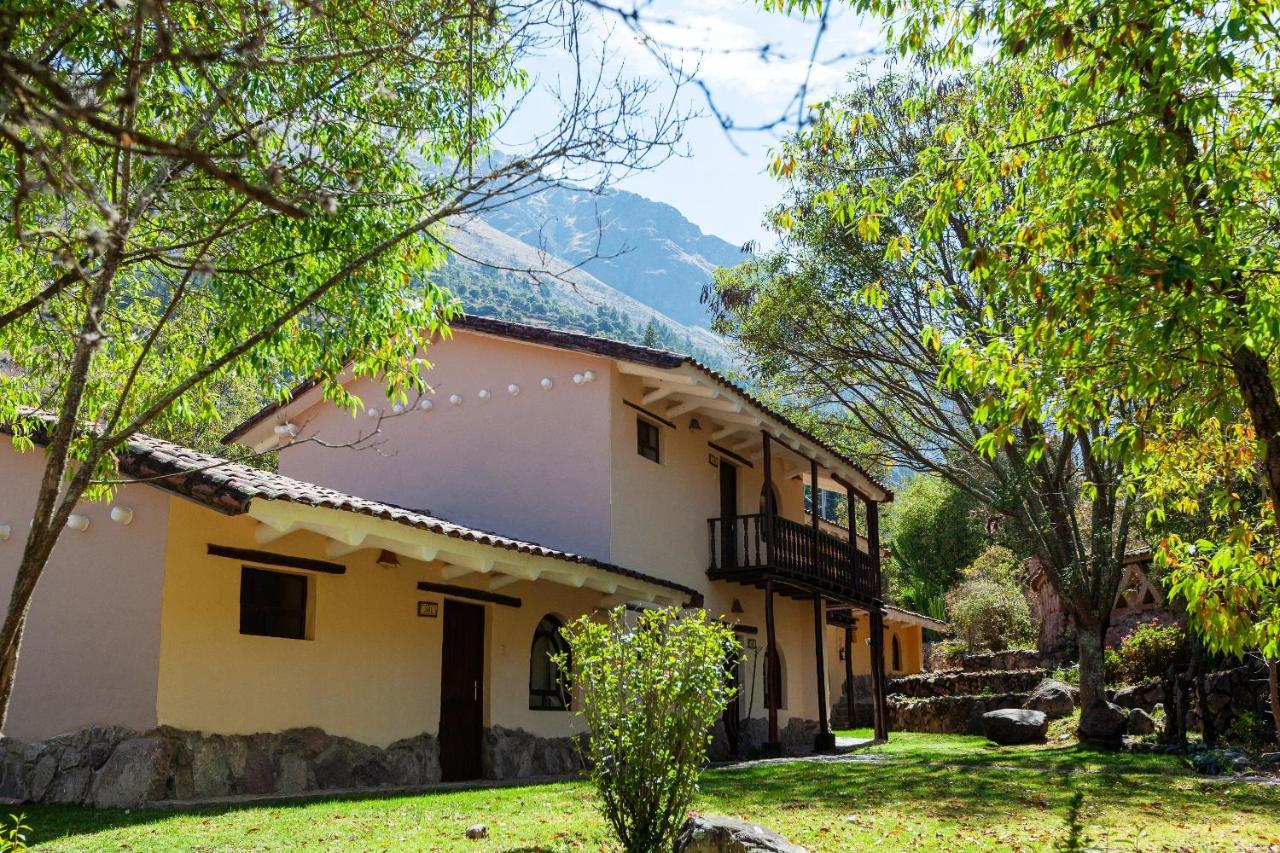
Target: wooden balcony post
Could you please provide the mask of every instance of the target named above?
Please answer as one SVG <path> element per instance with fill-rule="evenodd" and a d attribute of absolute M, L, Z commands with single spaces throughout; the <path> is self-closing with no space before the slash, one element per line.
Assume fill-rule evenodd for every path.
<path fill-rule="evenodd" d="M 852 616 L 852 611 L 850 611 L 850 622 L 844 626 L 844 665 L 846 684 L 846 703 L 849 728 L 856 728 L 854 699 L 852 650 L 856 621 Z"/>
<path fill-rule="evenodd" d="M 868 550 L 870 559 L 869 563 L 872 567 L 874 575 L 874 584 L 875 596 L 878 600 L 883 594 L 881 575 L 881 564 L 878 515 L 878 504 L 870 500 L 866 500 Z"/>
<path fill-rule="evenodd" d="M 884 629 L 883 613 L 878 606 L 873 606 L 869 615 L 869 627 L 871 634 L 871 670 L 873 695 L 872 700 L 874 735 L 877 740 L 886 740 L 888 736 L 887 705 L 885 698 L 886 684 L 885 674 L 883 633 Z"/>
<path fill-rule="evenodd" d="M 778 722 L 778 692 L 779 680 L 777 676 L 780 663 L 777 655 L 773 599 L 773 583 L 771 579 L 765 581 L 766 663 L 766 689 L 768 712 L 768 741 L 764 746 L 765 753 L 781 755 L 781 745 L 779 741 Z"/>
<path fill-rule="evenodd" d="M 835 746 L 835 738 L 830 726 L 828 716 L 825 662 L 825 612 L 821 593 L 814 592 L 813 600 L 818 710 L 819 731 L 815 737 L 814 751 L 832 751 Z M 820 552 L 819 543 L 820 523 L 819 494 L 817 481 L 818 471 L 817 461 L 810 459 L 811 490 L 811 521 L 812 535 L 811 548 L 813 572 L 817 575 L 820 571 Z"/>
<path fill-rule="evenodd" d="M 767 430 L 762 430 L 763 450 L 764 508 L 763 528 L 765 547 L 765 565 L 772 566 L 773 532 L 773 519 L 776 509 L 773 505 L 773 499 L 771 449 L 771 437 Z"/>

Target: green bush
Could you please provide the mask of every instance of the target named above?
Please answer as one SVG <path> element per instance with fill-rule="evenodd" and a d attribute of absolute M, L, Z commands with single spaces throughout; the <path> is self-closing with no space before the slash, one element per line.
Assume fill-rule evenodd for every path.
<path fill-rule="evenodd" d="M 1165 676 L 1171 666 L 1184 666 L 1187 660 L 1188 650 L 1186 631 L 1177 625 L 1165 625 L 1156 620 L 1135 627 L 1123 637 L 1117 650 L 1104 663 L 1109 678 L 1122 680 L 1128 683 L 1136 683 Z"/>
<path fill-rule="evenodd" d="M 1004 585 L 1016 587 L 1020 586 L 1022 571 L 1020 562 L 1011 550 L 1002 546 L 994 545 L 986 548 L 962 571 L 966 579 L 987 578 Z"/>
<path fill-rule="evenodd" d="M 1230 743 L 1248 752 L 1256 753 L 1261 751 L 1263 744 L 1263 728 L 1262 723 L 1258 716 L 1252 712 L 1246 711 L 1233 718 L 1230 724 L 1228 735 L 1228 739 Z"/>
<path fill-rule="evenodd" d="M 1020 588 L 1016 585 L 1000 582 L 989 577 L 976 577 L 964 581 L 948 593 L 946 598 L 948 621 L 969 650 L 1001 651 L 1031 642 L 1034 638 L 1030 609 Z"/>
<path fill-rule="evenodd" d="M 725 664 L 741 655 L 741 647 L 728 627 L 707 617 L 705 611 L 646 610 L 636 614 L 618 606 L 602 623 L 583 615 L 562 629 L 570 651 L 553 657 L 558 667 L 568 672 L 578 696 L 578 712 L 590 729 L 582 750 L 605 817 L 627 853 L 670 850 L 695 794 L 699 772 L 705 762 L 714 722 L 733 694 Z"/>

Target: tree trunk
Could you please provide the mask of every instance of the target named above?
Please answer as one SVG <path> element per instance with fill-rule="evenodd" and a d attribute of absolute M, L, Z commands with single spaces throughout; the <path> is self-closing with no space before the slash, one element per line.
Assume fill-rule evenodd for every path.
<path fill-rule="evenodd" d="M 1267 659 L 1269 679 L 1269 691 L 1271 712 L 1276 726 L 1276 743 L 1280 746 L 1280 661 L 1273 659 Z"/>
<path fill-rule="evenodd" d="M 1102 633 L 1077 623 L 1077 639 L 1079 655 L 1080 694 L 1079 707 L 1086 710 L 1098 699 L 1106 700 L 1106 679 L 1104 669 L 1103 639 Z"/>
<path fill-rule="evenodd" d="M 11 592 L 4 623 L 0 630 L 0 731 L 6 721 L 19 657 L 19 650 L 30 605 L 31 598 L 57 538 L 37 529 L 33 526 Z"/>
<path fill-rule="evenodd" d="M 1280 402 L 1265 359 L 1251 350 L 1241 347 L 1232 354 L 1232 368 L 1255 430 L 1257 440 L 1264 446 L 1263 469 L 1266 477 L 1268 493 L 1280 511 Z"/>

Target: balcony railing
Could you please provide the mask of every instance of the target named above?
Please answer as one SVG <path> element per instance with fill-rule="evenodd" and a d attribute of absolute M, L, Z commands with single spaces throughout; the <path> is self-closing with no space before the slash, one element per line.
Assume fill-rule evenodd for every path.
<path fill-rule="evenodd" d="M 775 515 L 771 520 L 764 513 L 732 517 L 709 519 L 711 562 L 708 573 L 716 579 L 743 579 L 769 577 L 785 582 L 790 581 L 806 589 L 827 592 L 838 596 L 865 599 L 879 599 L 879 565 L 847 541 L 820 531 L 815 532 L 811 526 Z"/>

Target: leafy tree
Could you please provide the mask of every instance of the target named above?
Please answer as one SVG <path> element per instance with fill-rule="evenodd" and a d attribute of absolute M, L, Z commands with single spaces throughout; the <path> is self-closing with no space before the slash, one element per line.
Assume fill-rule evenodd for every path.
<path fill-rule="evenodd" d="M 929 599 L 941 597 L 961 576 L 961 570 L 977 556 L 984 543 L 984 532 L 978 516 L 978 503 L 973 497 L 935 475 L 920 474 L 897 492 L 886 521 L 894 577 L 901 601 L 919 610 L 937 609 L 928 605 Z"/>
<path fill-rule="evenodd" d="M 646 610 L 636 615 L 619 606 L 602 623 L 584 615 L 562 629 L 571 651 L 555 658 L 557 666 L 569 673 L 578 693 L 578 713 L 588 725 L 584 759 L 600 797 L 601 808 L 625 850 L 631 853 L 670 850 L 694 796 L 710 743 L 712 726 L 733 694 L 724 665 L 742 652 L 731 630 L 702 611 L 683 614 L 674 609 Z"/>
<path fill-rule="evenodd" d="M 1272 715 L 1280 734 L 1280 568 L 1274 556 L 1279 542 L 1271 498 L 1259 499 L 1258 445 L 1252 425 L 1242 421 L 1223 425 L 1211 417 L 1193 433 L 1177 429 L 1162 430 L 1153 438 L 1145 487 L 1155 525 L 1166 528 L 1156 553 L 1156 562 L 1168 571 L 1171 597 L 1184 601 L 1191 624 L 1212 651 L 1238 656 L 1256 650 L 1267 660 Z M 1192 533 L 1185 533 L 1185 525 L 1169 523 L 1180 517 L 1196 519 Z"/>
<path fill-rule="evenodd" d="M 987 418 L 996 441 L 1049 400 L 1063 422 L 1091 416 L 1118 392 L 1194 431 L 1214 418 L 1228 424 L 1238 408 L 1247 413 L 1261 451 L 1258 460 L 1275 513 L 1280 492 L 1280 402 L 1274 353 L 1280 341 L 1280 209 L 1275 202 L 1280 172 L 1280 115 L 1273 96 L 1280 84 L 1280 36 L 1274 3 L 1123 0 L 1102 5 L 1081 0 L 1032 5 L 1004 0 L 964 3 L 947 0 L 853 0 L 851 6 L 886 18 L 896 47 L 937 65 L 968 66 L 979 52 L 982 108 L 952 123 L 917 160 L 914 178 L 935 188 L 922 240 L 943 233 L 947 217 L 962 210 L 974 220 L 973 243 L 962 258 L 990 293 L 1032 297 L 1041 308 L 1004 339 L 979 338 L 951 343 L 952 378 L 998 389 Z M 1221 595 L 1268 599 L 1276 594 L 1246 543 L 1216 551 Z M 1142 457 L 1148 437 L 1141 419 L 1101 450 L 1113 458 Z M 859 207 L 865 216 L 877 216 L 893 201 L 878 192 Z M 814 0 L 775 0 L 779 9 L 816 10 Z M 1018 175 L 1020 191 L 1006 192 L 1009 174 Z M 1205 590 L 1193 584 L 1182 588 L 1194 598 Z"/>
<path fill-rule="evenodd" d="M 495 134 L 529 85 L 520 63 L 549 42 L 576 46 L 574 5 L 456 0 L 317 3 L 164 0 L 75 4 L 30 0 L 0 8 L 0 181 L 9 218 L 0 236 L 0 265 L 7 285 L 0 299 L 0 350 L 11 363 L 0 375 L 0 421 L 21 450 L 43 444 L 45 467 L 0 637 L 0 720 L 7 709 L 29 601 L 68 516 L 80 499 L 104 495 L 114 484 L 113 456 L 150 423 L 171 431 L 217 422 L 227 386 L 276 396 L 304 377 L 324 380 L 327 398 L 352 410 L 360 405 L 334 379 L 348 362 L 357 375 L 387 375 L 391 396 L 403 400 L 421 385 L 420 332 L 440 330 L 456 307 L 445 292 L 413 283 L 444 256 L 439 243 L 445 220 L 539 188 L 543 168 L 608 170 L 638 165 L 651 147 L 669 142 L 678 119 L 665 111 L 652 121 L 641 111 L 648 85 L 592 78 L 580 62 L 583 88 L 565 91 L 565 108 L 518 158 L 489 159 Z"/>
<path fill-rule="evenodd" d="M 812 128 L 785 143 L 775 160 L 775 173 L 787 182 L 788 196 L 770 220 L 779 237 L 779 250 L 717 275 L 710 299 L 719 329 L 733 335 L 752 357 L 761 384 L 807 403 L 817 428 L 834 437 L 852 433 L 873 439 L 885 462 L 937 475 L 1007 521 L 1011 539 L 1039 558 L 1077 628 L 1084 708 L 1105 697 L 1102 651 L 1136 506 L 1125 463 L 1101 451 L 1132 431 L 1138 403 L 1116 389 L 1084 416 L 1063 419 L 1057 398 L 1029 399 L 1020 419 L 993 434 L 990 423 L 1000 403 L 1000 384 L 958 378 L 959 342 L 985 341 L 998 350 L 1041 311 L 1033 295 L 988 288 L 969 262 L 979 224 L 965 208 L 936 213 L 935 195 L 951 191 L 919 178 L 919 168 L 958 119 L 984 107 L 979 84 L 916 70 L 862 83 L 825 106 Z M 1015 174 L 1007 172 L 992 194 L 1021 193 Z"/>

